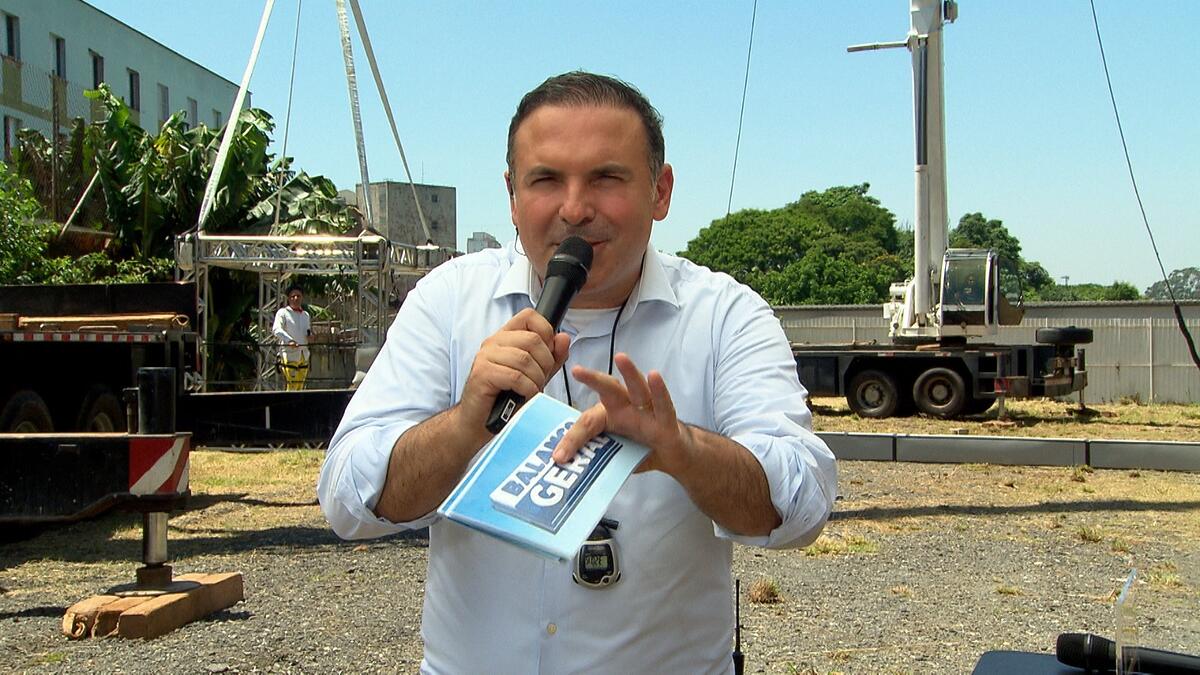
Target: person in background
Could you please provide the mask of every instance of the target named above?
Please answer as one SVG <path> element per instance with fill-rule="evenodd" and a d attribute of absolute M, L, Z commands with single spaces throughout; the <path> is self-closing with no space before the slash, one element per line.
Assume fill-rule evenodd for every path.
<path fill-rule="evenodd" d="M 831 451 L 811 429 L 811 417 L 783 329 L 766 302 L 747 286 L 650 246 L 650 229 L 667 215 L 675 177 L 665 160 L 661 118 L 643 95 L 629 84 L 606 76 L 576 71 L 550 78 L 523 98 L 509 126 L 506 185 L 519 243 L 452 259 L 429 272 L 406 298 L 379 354 L 353 398 L 332 440 L 317 485 L 323 513 L 339 537 L 358 539 L 429 527 L 429 560 L 422 625 L 425 673 L 520 672 L 725 673 L 732 672 L 732 542 L 771 548 L 802 547 L 816 538 L 830 515 L 836 491 L 836 466 Z M 608 507 L 623 572 L 616 583 L 597 589 L 573 580 L 571 563 L 552 561 L 439 517 L 436 510 L 490 438 L 484 423 L 499 393 L 509 389 L 529 398 L 540 391 L 585 411 L 553 452 L 556 463 L 568 463 L 591 436 L 607 430 L 648 446 L 652 451 Z M 535 309 L 550 258 L 564 238 L 579 235 L 593 247 L 593 263 L 557 334 Z"/>
<path fill-rule="evenodd" d="M 302 305 L 303 292 L 296 284 L 287 288 L 287 304 L 278 310 L 275 316 L 272 329 L 273 335 L 280 341 L 279 362 L 286 384 L 286 390 L 295 391 L 303 389 L 309 366 L 310 353 L 307 346 L 311 328 L 311 318 Z"/>

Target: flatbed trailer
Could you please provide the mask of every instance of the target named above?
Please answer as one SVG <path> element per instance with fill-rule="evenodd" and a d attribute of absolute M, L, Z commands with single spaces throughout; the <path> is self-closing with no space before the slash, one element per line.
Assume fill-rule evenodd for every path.
<path fill-rule="evenodd" d="M 1000 395 L 1013 398 L 1065 396 L 1083 389 L 1087 383 L 1085 352 L 1074 345 L 1091 340 L 1090 330 L 1064 328 L 1039 330 L 1037 345 L 974 344 L 867 344 L 819 345 L 792 343 L 799 378 L 812 396 L 844 396 L 852 410 L 863 417 L 880 418 L 921 412 L 943 418 L 982 413 L 991 407 Z"/>

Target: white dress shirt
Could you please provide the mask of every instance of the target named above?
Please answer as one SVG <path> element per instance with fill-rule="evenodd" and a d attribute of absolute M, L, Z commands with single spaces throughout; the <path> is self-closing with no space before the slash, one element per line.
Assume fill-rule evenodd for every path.
<path fill-rule="evenodd" d="M 284 306 L 277 311 L 273 323 L 272 332 L 281 343 L 280 356 L 287 362 L 309 361 L 309 351 L 306 345 L 311 326 L 310 315 L 304 310 L 294 310 L 289 306 Z M 297 346 L 293 347 L 288 345 L 289 342 L 296 342 Z"/>
<path fill-rule="evenodd" d="M 805 545 L 815 539 L 829 515 L 836 492 L 836 467 L 832 453 L 811 430 L 811 418 L 788 343 L 768 304 L 747 287 L 686 260 L 647 250 L 640 279 L 615 327 L 615 351 L 627 353 L 642 371 L 661 371 L 681 421 L 716 432 L 746 447 L 763 467 L 782 524 L 767 536 L 741 537 L 723 530 L 702 513 L 675 480 L 660 472 L 635 473 L 622 488 L 606 515 L 620 522 L 615 534 L 623 571 L 621 581 L 606 589 L 588 589 L 572 582 L 569 564 L 550 561 L 432 514 L 410 523 L 391 523 L 372 514 L 385 482 L 391 448 L 404 431 L 457 402 L 480 344 L 520 310 L 533 305 L 539 286 L 528 260 L 510 245 L 450 260 L 427 275 L 407 297 L 372 368 L 351 401 L 331 443 L 317 486 L 322 509 L 335 532 L 343 538 L 366 538 L 430 526 L 430 550 L 422 628 L 425 650 L 423 673 L 730 672 L 733 626 L 730 541 L 775 548 Z M 571 340 L 569 363 L 607 371 L 614 317 L 603 315 L 585 320 Z M 571 379 L 571 399 L 583 410 L 598 400 L 594 392 Z M 565 402 L 567 386 L 560 372 L 547 385 L 544 392 Z"/>

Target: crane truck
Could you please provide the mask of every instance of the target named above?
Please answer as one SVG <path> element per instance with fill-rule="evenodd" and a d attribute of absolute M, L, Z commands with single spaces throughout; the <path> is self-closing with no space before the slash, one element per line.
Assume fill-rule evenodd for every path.
<path fill-rule="evenodd" d="M 883 311 L 889 327 L 889 343 L 813 344 L 794 342 L 792 346 L 800 379 L 813 395 L 845 396 L 850 408 L 861 417 L 881 418 L 918 412 L 945 418 L 985 412 L 1000 396 L 1021 397 L 1060 396 L 1083 390 L 1087 382 L 1084 351 L 1075 346 L 1092 342 L 1091 329 L 1070 327 L 1037 329 L 1034 344 L 999 344 L 974 340 L 995 337 L 1000 326 L 1020 324 L 1024 312 L 1002 293 L 1000 259 L 995 250 L 948 248 L 948 225 L 944 126 L 943 27 L 957 18 L 957 3 L 952 0 L 911 0 L 910 29 L 904 41 L 850 46 L 851 52 L 904 47 L 911 53 L 915 136 L 914 275 L 906 282 L 892 285 Z"/>

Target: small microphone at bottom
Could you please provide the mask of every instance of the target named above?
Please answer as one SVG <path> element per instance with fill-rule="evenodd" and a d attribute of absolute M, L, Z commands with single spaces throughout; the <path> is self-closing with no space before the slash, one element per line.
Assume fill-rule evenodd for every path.
<path fill-rule="evenodd" d="M 1115 642 L 1093 634 L 1077 633 L 1063 633 L 1058 636 L 1056 643 L 1056 658 L 1063 664 L 1095 672 L 1110 672 L 1116 669 L 1117 650 Z M 1149 675 L 1200 675 L 1200 657 L 1144 647 L 1123 647 L 1122 652 L 1124 660 L 1138 673 Z"/>

